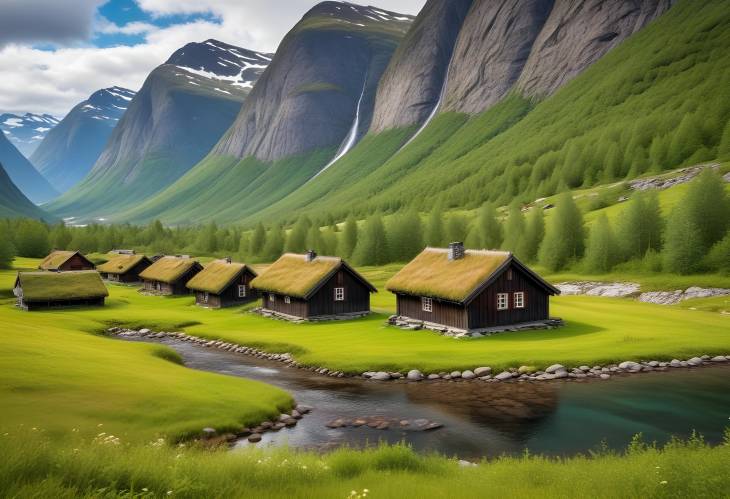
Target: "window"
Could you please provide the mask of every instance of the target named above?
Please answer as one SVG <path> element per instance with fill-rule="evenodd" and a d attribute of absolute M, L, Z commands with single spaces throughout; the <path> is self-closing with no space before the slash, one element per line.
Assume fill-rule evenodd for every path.
<path fill-rule="evenodd" d="M 432 312 L 432 298 L 428 297 L 422 297 L 422 310 L 426 312 Z"/>
<path fill-rule="evenodd" d="M 275 302 L 275 295 L 273 294 L 269 294 L 269 301 L 271 302 Z"/>
<path fill-rule="evenodd" d="M 203 293 L 203 303 L 205 303 L 207 304 L 209 300 L 209 291 L 208 293 L 207 291 Z"/>
<path fill-rule="evenodd" d="M 497 310 L 507 310 L 508 308 L 508 293 L 498 293 L 497 296 Z"/>
<path fill-rule="evenodd" d="M 513 296 L 513 304 L 514 308 L 519 309 L 525 308 L 524 297 L 524 292 L 515 292 Z"/>
<path fill-rule="evenodd" d="M 291 300 L 289 296 L 285 296 L 284 298 L 284 302 L 287 304 L 290 304 L 291 302 Z"/>
<path fill-rule="evenodd" d="M 238 296 L 239 298 L 243 298 L 246 297 L 246 285 L 238 285 Z"/>
<path fill-rule="evenodd" d="M 334 288 L 334 300 L 337 301 L 344 301 L 345 297 L 345 292 L 344 287 L 338 287 Z"/>

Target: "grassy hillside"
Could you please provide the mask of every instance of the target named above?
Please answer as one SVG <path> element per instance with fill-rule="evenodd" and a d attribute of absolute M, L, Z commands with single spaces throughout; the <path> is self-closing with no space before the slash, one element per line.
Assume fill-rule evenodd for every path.
<path fill-rule="evenodd" d="M 723 1 L 696 3 L 683 0 L 655 22 L 619 46 L 554 95 L 540 103 L 529 102 L 514 94 L 478 117 L 443 114 L 399 154 L 388 158 L 387 152 L 397 150 L 396 136 L 407 137 L 408 130 L 395 130 L 368 137 L 324 174 L 259 215 L 261 219 L 284 218 L 297 209 L 313 213 L 331 212 L 337 217 L 352 209 L 360 215 L 377 209 L 389 211 L 408 203 L 425 210 L 440 198 L 450 207 L 473 208 L 490 199 L 504 205 L 515 198 L 527 201 L 553 194 L 563 187 L 586 187 L 730 155 L 730 87 L 726 84 L 730 75 L 730 12 Z"/>
<path fill-rule="evenodd" d="M 55 221 L 55 217 L 50 215 L 30 201 L 17 187 L 12 181 L 0 163 L 0 218 L 18 218 L 25 217 L 45 220 L 50 222 Z"/>

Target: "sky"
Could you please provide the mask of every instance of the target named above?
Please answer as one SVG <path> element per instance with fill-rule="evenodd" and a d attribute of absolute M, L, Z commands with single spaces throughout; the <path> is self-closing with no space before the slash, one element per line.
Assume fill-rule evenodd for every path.
<path fill-rule="evenodd" d="M 75 105 L 97 90 L 116 85 L 138 91 L 149 72 L 164 61 L 178 48 L 192 41 L 203 41 L 210 38 L 257 51 L 274 52 L 283 36 L 317 1 L 313 0 L 0 0 L 0 113 L 48 113 L 61 118 Z M 405 14 L 416 15 L 426 0 L 368 0 L 361 3 Z"/>

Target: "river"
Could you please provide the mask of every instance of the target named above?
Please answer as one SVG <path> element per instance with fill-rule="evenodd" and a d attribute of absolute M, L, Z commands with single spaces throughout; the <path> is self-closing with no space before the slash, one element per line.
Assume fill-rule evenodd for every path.
<path fill-rule="evenodd" d="M 278 363 L 166 338 L 158 340 L 179 352 L 187 367 L 266 382 L 287 390 L 297 402 L 314 408 L 295 427 L 265 434 L 258 446 L 287 444 L 293 447 L 311 449 L 328 449 L 340 446 L 360 447 L 382 441 L 393 443 L 405 441 L 420 451 L 437 451 L 443 454 L 468 459 L 525 452 L 568 456 L 598 448 L 604 442 L 609 448 L 624 449 L 635 433 L 642 432 L 645 441 L 665 442 L 673 435 L 685 438 L 695 429 L 713 444 L 722 441 L 724 428 L 730 426 L 730 365 L 616 376 L 609 380 L 527 383 L 495 383 L 440 381 L 430 382 L 379 382 L 353 378 L 330 378 Z M 327 423 L 339 418 L 355 419 L 363 417 L 379 417 L 398 420 L 427 419 L 444 425 L 431 431 L 379 430 L 367 427 L 326 428 Z M 236 446 L 251 445 L 244 438 Z"/>

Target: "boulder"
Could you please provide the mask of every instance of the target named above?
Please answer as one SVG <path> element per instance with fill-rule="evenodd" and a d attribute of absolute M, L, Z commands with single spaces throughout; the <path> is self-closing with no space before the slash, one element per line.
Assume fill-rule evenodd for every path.
<path fill-rule="evenodd" d="M 414 370 L 410 370 L 407 374 L 407 379 L 411 381 L 418 381 L 422 380 L 424 376 L 423 375 L 419 370 L 415 369 Z"/>
<path fill-rule="evenodd" d="M 552 374 L 559 370 L 565 370 L 564 366 L 560 364 L 554 364 L 550 366 L 544 371 L 548 374 Z"/>
<path fill-rule="evenodd" d="M 618 367 L 621 369 L 628 370 L 632 371 L 641 369 L 641 365 L 635 362 L 631 361 L 625 361 L 620 363 Z"/>
<path fill-rule="evenodd" d="M 519 368 L 517 372 L 521 374 L 530 374 L 535 372 L 538 370 L 533 366 L 524 366 L 524 365 Z"/>
<path fill-rule="evenodd" d="M 430 374 L 426 377 L 430 380 L 433 380 L 438 379 L 441 377 L 437 374 Z"/>
<path fill-rule="evenodd" d="M 486 375 L 491 374 L 491 367 L 478 367 L 473 371 L 476 376 L 481 377 Z"/>
<path fill-rule="evenodd" d="M 457 378 L 461 377 L 462 373 L 459 371 L 453 371 L 450 374 L 452 379 L 453 378 Z"/>
<path fill-rule="evenodd" d="M 713 362 L 723 362 L 727 360 L 724 356 L 716 356 L 709 359 Z"/>
<path fill-rule="evenodd" d="M 468 380 L 473 379 L 476 377 L 475 373 L 470 370 L 466 370 L 461 373 L 461 377 Z"/>
<path fill-rule="evenodd" d="M 495 376 L 494 379 L 500 380 L 501 381 L 510 379 L 513 377 L 513 373 L 512 373 L 508 371 L 503 371 Z"/>
<path fill-rule="evenodd" d="M 377 372 L 370 376 L 370 379 L 381 381 L 389 380 L 391 377 L 389 373 L 380 371 L 382 372 Z"/>
<path fill-rule="evenodd" d="M 703 363 L 703 359 L 699 357 L 694 357 L 688 360 L 687 359 L 687 364 L 691 365 L 692 366 L 698 366 L 702 364 Z"/>
<path fill-rule="evenodd" d="M 262 439 L 262 435 L 257 433 L 256 433 L 249 435 L 247 438 L 248 441 L 253 443 L 260 442 Z"/>
<path fill-rule="evenodd" d="M 674 359 L 670 361 L 669 365 L 676 368 L 681 367 L 681 361 L 677 359 Z"/>

